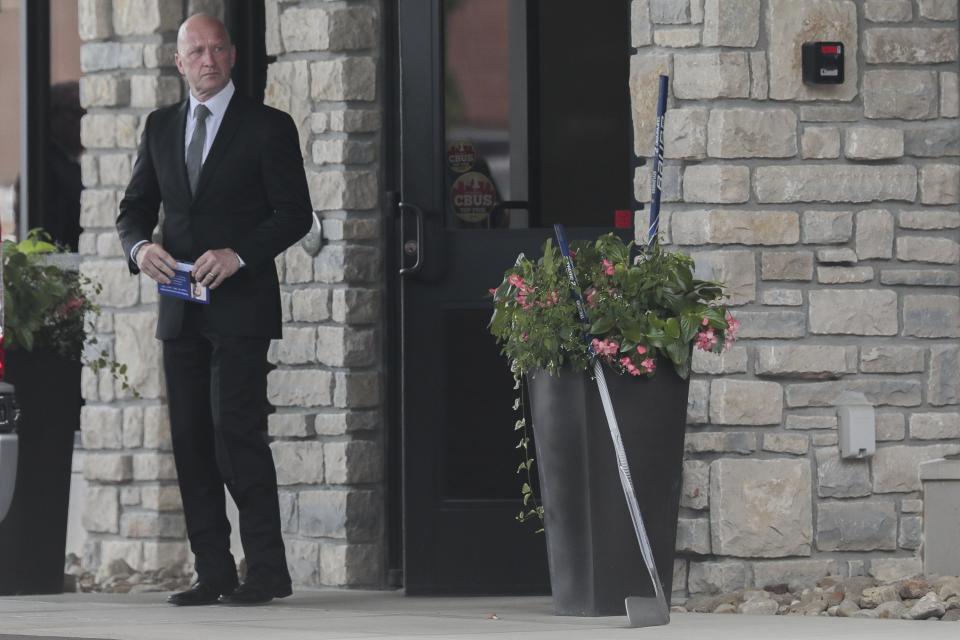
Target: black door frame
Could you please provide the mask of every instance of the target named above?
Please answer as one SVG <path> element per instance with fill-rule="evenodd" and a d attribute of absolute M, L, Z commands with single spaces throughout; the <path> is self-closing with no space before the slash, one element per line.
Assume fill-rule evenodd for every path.
<path fill-rule="evenodd" d="M 410 336 L 425 332 L 425 325 L 410 321 L 415 312 L 410 304 L 428 286 L 447 291 L 447 269 L 463 269 L 460 257 L 475 247 L 459 244 L 464 241 L 451 236 L 443 219 L 446 207 L 445 130 L 436 124 L 444 122 L 444 49 L 442 0 L 421 0 L 390 11 L 385 29 L 389 75 L 385 100 L 390 116 L 384 123 L 387 160 L 385 164 L 385 272 L 387 311 L 388 408 L 390 419 L 388 430 L 388 575 L 393 585 L 401 581 L 407 593 L 544 593 L 546 576 L 545 551 L 539 559 L 522 558 L 527 564 L 538 565 L 537 579 L 517 583 L 498 577 L 475 580 L 450 577 L 448 558 L 441 561 L 434 549 L 449 538 L 439 531 L 457 521 L 470 532 L 493 516 L 494 529 L 502 539 L 505 530 L 531 536 L 534 546 L 543 546 L 543 539 L 510 520 L 515 507 L 504 513 L 504 500 L 442 498 L 436 474 L 441 452 L 428 427 L 404 427 L 404 420 L 422 411 L 422 393 L 407 394 L 404 387 L 416 366 L 403 356 Z M 414 209 L 405 206 L 402 216 L 397 204 L 400 191 L 404 199 L 424 211 L 423 264 L 412 280 L 398 278 L 398 264 L 410 268 L 416 258 L 399 254 L 402 243 L 416 238 Z M 543 230 L 485 230 L 502 248 L 516 242 L 520 236 L 539 235 Z M 413 151 L 426 157 L 416 163 L 405 157 L 413 140 L 418 146 Z M 415 487 L 437 489 L 430 497 L 412 494 Z M 480 556 L 493 560 L 490 549 L 503 547 L 492 544 Z M 439 323 L 439 316 L 429 316 L 432 323 Z M 403 293 L 408 286 L 419 294 Z M 425 356 L 417 356 L 421 367 Z"/>
<path fill-rule="evenodd" d="M 46 188 L 47 143 L 49 136 L 50 67 L 50 0 L 32 0 L 20 2 L 19 11 L 20 63 L 19 67 L 20 107 L 20 184 L 18 196 L 19 213 L 16 225 L 18 239 L 25 239 L 32 219 L 40 226 L 45 219 L 44 195 Z"/>
<path fill-rule="evenodd" d="M 386 555 L 388 585 L 407 587 L 407 593 L 429 592 L 410 588 L 410 584 L 424 585 L 424 569 L 405 562 L 412 544 L 428 546 L 434 541 L 423 539 L 422 530 L 410 524 L 434 512 L 412 503 L 404 488 L 404 461 L 410 452 L 420 451 L 417 441 L 404 431 L 405 400 L 404 379 L 404 286 L 397 274 L 398 265 L 411 266 L 415 258 L 401 255 L 402 242 L 413 239 L 414 216 L 409 209 L 402 216 L 398 206 L 400 192 L 406 186 L 403 197 L 434 218 L 445 215 L 445 131 L 434 123 L 444 122 L 444 81 L 443 0 L 403 0 L 403 4 L 386 2 L 383 8 L 382 50 L 383 124 L 383 221 L 384 289 L 385 437 L 387 476 L 386 489 L 387 528 Z M 522 128 L 525 147 L 511 164 L 513 187 L 527 188 L 510 197 L 534 202 L 529 230 L 491 230 L 486 232 L 505 247 L 522 246 L 524 251 L 535 251 L 542 239 L 531 245 L 530 238 L 550 230 L 539 229 L 540 217 L 535 204 L 538 200 L 540 143 L 538 126 L 526 127 L 528 118 L 539 112 L 540 89 L 537 71 L 540 65 L 539 0 L 510 1 L 510 49 L 511 130 L 516 135 Z M 458 268 L 452 256 L 445 265 L 442 247 L 444 230 L 435 222 L 427 226 L 425 263 L 417 282 L 434 282 L 442 288 L 444 270 Z M 404 163 L 401 135 L 417 141 L 426 160 Z M 610 227 L 571 227 L 570 236 L 594 237 Z M 416 480 L 422 485 L 430 481 L 429 470 L 420 470 Z M 625 203 L 632 203 L 632 179 L 624 187 Z M 418 46 L 401 52 L 402 43 L 413 40 Z M 416 114 L 416 118 L 406 118 L 402 132 L 403 109 Z M 426 442 L 424 461 L 434 452 Z M 404 78 L 400 75 L 410 68 L 420 70 Z M 628 39 L 622 55 L 629 56 Z M 513 99 L 519 92 L 523 100 Z"/>
<path fill-rule="evenodd" d="M 383 420 L 386 475 L 385 498 L 386 506 L 386 551 L 385 556 L 386 586 L 396 588 L 403 587 L 403 542 L 402 419 L 401 415 L 402 395 L 401 377 L 402 373 L 400 318 L 401 294 L 395 266 L 399 260 L 399 243 L 394 222 L 400 188 L 399 125 L 399 85 L 398 24 L 397 5 L 386 1 L 382 6 L 381 50 L 384 54 L 381 59 L 383 108 L 380 147 L 384 150 L 381 176 L 383 187 L 380 205 L 383 212 L 382 243 L 384 292 L 382 298 L 384 313 L 382 351 L 385 385 Z"/>
<path fill-rule="evenodd" d="M 224 4 L 224 21 L 237 51 L 237 60 L 232 74 L 232 78 L 237 89 L 242 94 L 262 104 L 264 98 L 268 64 L 276 58 L 266 55 L 265 32 L 265 5 L 263 1 L 237 0 L 226 0 Z"/>

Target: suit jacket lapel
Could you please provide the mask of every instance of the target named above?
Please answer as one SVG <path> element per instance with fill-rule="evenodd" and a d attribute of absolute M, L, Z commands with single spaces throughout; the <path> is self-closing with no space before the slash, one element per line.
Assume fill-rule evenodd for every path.
<path fill-rule="evenodd" d="M 210 150 L 202 166 L 196 193 L 194 195 L 194 200 L 196 201 L 210 181 L 215 171 L 239 126 L 242 120 L 242 103 L 238 91 L 231 99 Z"/>
<path fill-rule="evenodd" d="M 188 98 L 177 111 L 177 116 L 174 121 L 174 133 L 176 141 L 175 150 L 174 165 L 180 170 L 175 172 L 178 178 L 178 184 L 189 200 L 191 196 L 185 158 L 185 141 L 187 117 L 190 103 Z"/>

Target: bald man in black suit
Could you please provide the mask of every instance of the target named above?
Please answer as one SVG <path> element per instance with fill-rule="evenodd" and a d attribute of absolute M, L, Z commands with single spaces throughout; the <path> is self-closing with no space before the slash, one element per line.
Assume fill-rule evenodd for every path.
<path fill-rule="evenodd" d="M 191 548 L 195 555 L 198 580 L 191 589 L 169 596 L 174 605 L 261 604 L 292 593 L 281 532 L 275 468 L 266 436 L 266 355 L 270 340 L 281 337 L 280 293 L 274 258 L 306 233 L 311 225 L 311 206 L 296 127 L 289 115 L 238 95 L 229 76 L 237 55 L 222 22 L 200 13 L 183 22 L 178 33 L 176 64 L 191 90 L 187 101 L 154 111 L 148 116 L 132 177 L 119 207 L 117 226 L 132 274 L 143 272 L 159 283 L 169 283 L 177 262 L 193 262 L 192 278 L 210 288 L 209 305 L 160 295 L 156 337 L 162 341 L 174 454 Z M 239 508 L 241 537 L 248 569 L 245 583 L 238 586 L 235 561 L 230 552 L 230 528 L 225 511 L 224 484 Z M 161 203 L 164 211 L 160 242 L 151 240 Z"/>

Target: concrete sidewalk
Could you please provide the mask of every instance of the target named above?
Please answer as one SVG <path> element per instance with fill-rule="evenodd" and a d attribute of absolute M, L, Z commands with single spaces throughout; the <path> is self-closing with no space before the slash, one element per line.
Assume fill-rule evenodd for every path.
<path fill-rule="evenodd" d="M 797 639 L 898 640 L 920 633 L 925 640 L 954 639 L 960 637 L 960 623 L 927 622 L 810 617 L 674 614 L 670 626 L 644 629 L 626 629 L 626 617 L 602 618 L 553 617 L 549 597 L 406 597 L 400 592 L 309 590 L 266 606 L 253 608 L 213 607 L 175 608 L 164 604 L 165 594 L 110 595 L 76 594 L 0 598 L 0 640 L 24 636 L 129 640 L 328 640 L 378 638 L 509 639 L 583 639 L 596 640 L 626 638 L 669 640 L 790 640 Z"/>

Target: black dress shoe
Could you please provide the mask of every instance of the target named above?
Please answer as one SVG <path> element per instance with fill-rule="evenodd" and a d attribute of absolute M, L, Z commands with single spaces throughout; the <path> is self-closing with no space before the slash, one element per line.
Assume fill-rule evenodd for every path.
<path fill-rule="evenodd" d="M 219 596 L 224 593 L 229 593 L 233 590 L 233 586 L 227 587 L 220 587 L 204 582 L 197 582 L 190 589 L 170 595 L 167 599 L 168 604 L 179 606 L 197 606 L 217 604 Z"/>
<path fill-rule="evenodd" d="M 289 584 L 278 587 L 257 581 L 248 581 L 238 587 L 231 592 L 220 596 L 219 602 L 223 604 L 243 606 L 268 604 L 272 599 L 287 597 L 293 593 Z"/>

